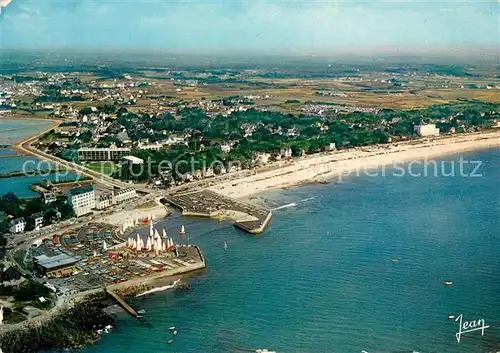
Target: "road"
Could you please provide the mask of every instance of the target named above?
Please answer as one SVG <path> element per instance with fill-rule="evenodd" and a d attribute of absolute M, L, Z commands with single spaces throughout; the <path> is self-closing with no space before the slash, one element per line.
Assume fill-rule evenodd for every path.
<path fill-rule="evenodd" d="M 48 161 L 54 164 L 76 172 L 81 175 L 89 177 L 102 184 L 112 187 L 126 188 L 132 186 L 131 184 L 114 179 L 108 176 L 94 171 L 76 163 L 65 160 L 39 150 L 32 146 L 32 143 L 36 141 L 36 140 L 47 131 L 44 131 L 27 139 L 15 145 L 14 148 L 20 152 L 28 155 L 32 155 L 42 160 Z M 56 126 L 52 126 L 51 129 L 57 126 L 60 122 L 57 122 Z"/>

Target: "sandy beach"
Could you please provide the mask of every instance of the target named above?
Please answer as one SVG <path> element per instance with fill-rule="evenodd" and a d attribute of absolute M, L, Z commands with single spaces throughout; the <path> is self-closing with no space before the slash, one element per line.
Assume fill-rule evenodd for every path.
<path fill-rule="evenodd" d="M 270 189 L 283 188 L 310 182 L 324 181 L 334 179 L 340 180 L 347 177 L 357 175 L 367 175 L 376 168 L 387 165 L 394 166 L 403 166 L 404 162 L 428 160 L 441 156 L 479 149 L 486 149 L 500 146 L 500 131 L 487 132 L 429 139 L 422 139 L 383 145 L 370 146 L 342 151 L 317 154 L 294 159 L 288 162 L 282 167 L 258 173 L 235 180 L 227 181 L 211 187 L 209 189 L 229 197 L 238 198 L 246 198 L 250 196 Z M 278 163 L 283 164 L 283 160 Z"/>
<path fill-rule="evenodd" d="M 126 210 L 115 212 L 109 215 L 102 217 L 102 222 L 114 225 L 123 225 L 124 221 L 130 219 L 134 220 L 139 219 L 143 219 L 151 216 L 155 219 L 163 219 L 169 215 L 169 210 L 163 205 L 158 203 L 154 206 L 143 208 L 137 208 L 130 210 Z"/>

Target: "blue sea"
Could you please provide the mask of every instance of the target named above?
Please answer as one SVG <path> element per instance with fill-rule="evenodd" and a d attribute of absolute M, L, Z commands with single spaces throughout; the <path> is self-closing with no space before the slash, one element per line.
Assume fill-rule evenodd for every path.
<path fill-rule="evenodd" d="M 385 169 L 385 176 L 356 176 L 324 185 L 312 185 L 261 194 L 272 207 L 296 202 L 296 206 L 276 211 L 268 229 L 258 237 L 246 234 L 227 223 L 181 218 L 175 215 L 161 224 L 173 235 L 184 223 L 193 241 L 201 246 L 208 264 L 207 270 L 190 278 L 191 292 L 166 291 L 132 300 L 135 309 L 145 309 L 147 325 L 120 313 L 117 327 L 93 346 L 85 349 L 85 353 L 251 352 L 262 347 L 282 352 L 377 353 L 399 352 L 476 353 L 500 351 L 500 232 L 499 149 L 461 154 L 465 159 L 483 161 L 475 176 L 394 176 L 391 169 Z M 484 319 L 488 327 L 483 337 L 480 332 L 467 333 L 457 342 L 458 323 L 448 318 L 449 314 L 462 315 L 465 321 Z M 460 156 L 442 157 L 447 174 Z M 169 326 L 177 326 L 178 334 L 169 345 Z M 423 166 L 413 166 L 413 175 L 423 171 Z M 463 172 L 471 173 L 474 165 L 468 165 Z M 447 280 L 454 282 L 449 288 L 442 284 Z M 225 241 L 229 249 L 222 249 Z"/>
<path fill-rule="evenodd" d="M 26 198 L 38 196 L 37 194 L 29 189 L 29 185 L 39 182 L 45 179 L 53 181 L 72 181 L 78 178 L 77 174 L 70 172 L 62 172 L 43 175 L 30 175 L 5 178 L 0 178 L 0 195 L 10 192 L 14 192 L 19 197 Z M 10 145 L 16 142 L 46 129 L 52 125 L 51 121 L 17 119 L 0 119 L 0 145 Z M 46 162 L 42 161 L 30 156 L 25 156 L 18 154 L 10 148 L 0 148 L 0 174 L 22 171 L 29 172 L 36 170 L 44 171 L 48 170 L 51 165 Z"/>

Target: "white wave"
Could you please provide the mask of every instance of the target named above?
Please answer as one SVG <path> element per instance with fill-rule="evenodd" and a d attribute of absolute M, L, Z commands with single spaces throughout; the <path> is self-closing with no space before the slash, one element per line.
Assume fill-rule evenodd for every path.
<path fill-rule="evenodd" d="M 287 208 L 296 206 L 296 203 L 291 203 L 277 207 L 271 210 L 274 211 Z"/>
<path fill-rule="evenodd" d="M 135 296 L 138 297 L 153 293 L 163 291 L 170 289 L 177 287 L 176 286 L 180 281 L 180 279 L 175 280 L 172 284 L 161 287 L 154 288 L 150 290 L 144 292 L 137 295 Z"/>

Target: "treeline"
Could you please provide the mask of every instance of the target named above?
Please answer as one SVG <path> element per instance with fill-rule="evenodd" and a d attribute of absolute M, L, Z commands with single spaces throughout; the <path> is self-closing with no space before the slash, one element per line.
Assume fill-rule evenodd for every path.
<path fill-rule="evenodd" d="M 62 220 L 74 217 L 74 212 L 72 207 L 64 196 L 57 197 L 56 201 L 46 204 L 44 200 L 40 197 L 29 199 L 19 199 L 14 193 L 10 192 L 0 197 L 0 212 L 7 216 L 0 224 L 0 235 L 6 234 L 9 230 L 11 220 L 22 217 L 27 221 L 26 230 L 32 230 L 34 227 L 34 215 L 42 213 L 44 220 L 44 225 L 50 224 L 56 221 Z M 0 247 L 2 242 L 0 238 Z"/>

